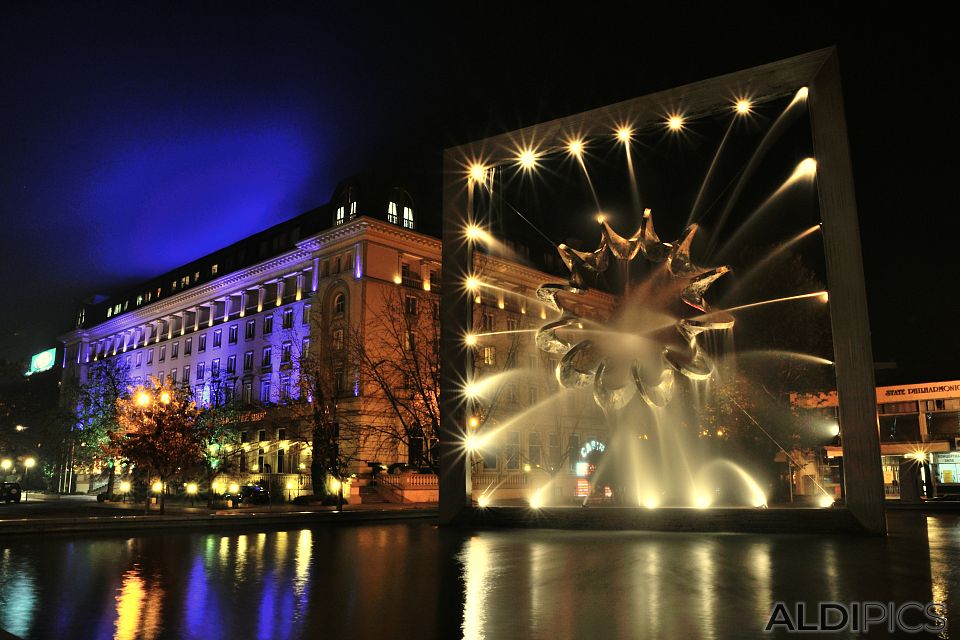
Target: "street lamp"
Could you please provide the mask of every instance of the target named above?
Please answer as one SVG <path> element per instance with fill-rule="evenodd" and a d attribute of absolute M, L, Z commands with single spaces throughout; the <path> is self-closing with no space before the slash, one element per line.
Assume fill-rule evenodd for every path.
<path fill-rule="evenodd" d="M 0 468 L 5 472 L 9 472 L 13 465 L 12 461 L 9 459 L 3 459 L 0 463 Z"/>
<path fill-rule="evenodd" d="M 122 500 L 125 504 L 126 496 L 130 492 L 131 488 L 131 483 L 128 481 L 122 481 L 120 484 L 120 491 L 123 495 Z"/>
<path fill-rule="evenodd" d="M 24 461 L 25 472 L 24 473 L 24 502 L 28 502 L 28 489 L 27 491 L 29 473 L 30 469 L 34 467 L 37 461 L 32 457 L 27 457 Z"/>

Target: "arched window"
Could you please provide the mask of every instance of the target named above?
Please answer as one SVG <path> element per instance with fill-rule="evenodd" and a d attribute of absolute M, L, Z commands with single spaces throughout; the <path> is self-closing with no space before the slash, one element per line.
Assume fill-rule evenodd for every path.
<path fill-rule="evenodd" d="M 341 314 L 345 312 L 345 297 L 343 293 L 337 293 L 334 299 L 334 314 Z"/>

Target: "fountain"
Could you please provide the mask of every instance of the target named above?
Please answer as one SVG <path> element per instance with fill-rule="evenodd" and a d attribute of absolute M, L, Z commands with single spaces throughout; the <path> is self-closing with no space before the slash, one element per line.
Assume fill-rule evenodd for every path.
<path fill-rule="evenodd" d="M 882 496 L 865 488 L 880 469 L 876 434 L 848 417 L 873 411 L 872 381 L 860 362 L 834 380 L 833 362 L 854 361 L 848 345 L 837 341 L 865 323 L 857 308 L 863 281 L 843 267 L 860 253 L 847 222 L 856 212 L 823 197 L 826 189 L 842 192 L 850 186 L 819 175 L 817 161 L 808 156 L 789 169 L 783 165 L 782 138 L 792 138 L 811 97 L 834 95 L 835 86 L 806 88 L 833 54 L 824 51 L 664 94 L 644 97 L 449 150 L 445 205 L 442 361 L 444 372 L 441 502 L 444 521 L 562 526 L 730 529 L 775 528 L 770 519 L 791 530 L 881 529 Z M 839 417 L 844 443 L 847 508 L 829 508 L 841 494 L 820 470 L 810 475 L 812 508 L 783 510 L 777 468 L 791 475 L 804 468 L 802 441 L 819 446 L 835 436 L 800 420 L 787 398 L 792 387 L 815 384 L 848 390 Z M 503 266 L 484 271 L 497 258 L 526 263 L 515 241 L 518 228 L 551 242 L 568 276 L 562 281 L 538 281 L 532 294 L 509 279 Z M 683 182 L 684 163 L 670 157 L 688 132 L 708 140 L 711 125 L 717 140 L 698 183 Z M 531 344 L 540 356 L 495 369 L 493 351 L 506 340 Z M 540 362 L 554 379 L 545 394 L 531 391 L 529 403 L 517 405 L 514 388 L 536 376 Z M 821 126 L 836 110 L 810 107 L 813 147 L 827 155 L 835 153 Z M 485 304 L 523 314 L 505 329 L 472 319 Z M 608 160 L 619 155 L 625 162 L 629 191 L 610 208 L 610 176 L 624 174 Z M 558 414 L 561 407 L 577 407 L 577 424 L 598 424 L 581 432 Z M 559 416 L 548 446 L 538 426 L 548 414 Z M 814 185 L 821 196 L 811 215 L 782 215 L 808 206 Z M 768 125 L 752 124 L 753 139 L 742 122 L 762 112 Z M 662 241 L 647 203 L 658 206 L 657 227 L 674 231 Z M 825 249 L 799 242 L 820 230 Z M 661 166 L 665 188 L 645 178 Z M 575 442 L 559 463 L 560 440 Z M 841 257 L 834 249 L 845 242 L 857 249 Z M 842 296 L 829 295 L 818 279 L 829 281 Z M 620 235 L 633 217 L 632 235 Z M 839 321 L 837 307 L 853 314 Z M 821 349 L 820 334 L 833 344 Z M 576 220 L 596 221 L 591 229 Z M 788 274 L 771 283 L 771 274 Z"/>

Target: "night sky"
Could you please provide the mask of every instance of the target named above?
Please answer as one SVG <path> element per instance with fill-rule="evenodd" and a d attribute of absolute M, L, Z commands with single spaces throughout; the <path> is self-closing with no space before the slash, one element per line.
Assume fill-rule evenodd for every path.
<path fill-rule="evenodd" d="M 877 5 L 860 14 L 838 9 L 848 3 L 801 3 L 789 13 L 718 2 L 707 10 L 692 3 L 631 14 L 586 3 L 577 11 L 489 2 L 428 9 L 407 4 L 346 11 L 344 3 L 43 5 L 5 3 L 0 12 L 0 196 L 0 260 L 7 313 L 0 315 L 0 358 L 19 359 L 54 344 L 56 336 L 69 329 L 80 300 L 92 294 L 117 292 L 327 201 L 336 182 L 362 170 L 404 171 L 440 188 L 440 150 L 471 139 L 837 43 L 843 70 L 876 359 L 898 362 L 898 380 L 919 381 L 960 377 L 955 223 L 958 136 L 954 95 L 957 59 L 950 22 L 935 15 L 877 15 Z M 421 216 L 439 207 L 437 194 L 421 194 Z"/>

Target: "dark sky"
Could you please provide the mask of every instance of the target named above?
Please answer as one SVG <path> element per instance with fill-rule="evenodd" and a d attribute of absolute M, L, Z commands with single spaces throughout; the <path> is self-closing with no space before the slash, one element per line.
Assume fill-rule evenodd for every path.
<path fill-rule="evenodd" d="M 80 299 L 96 292 L 109 293 L 172 268 L 327 201 L 336 181 L 369 167 L 411 167 L 439 183 L 440 149 L 477 137 L 837 43 L 843 69 L 876 358 L 898 361 L 903 376 L 912 380 L 960 377 L 955 227 L 957 158 L 954 37 L 948 20 L 928 12 L 915 16 L 851 11 L 847 3 L 767 3 L 758 8 L 724 2 L 711 5 L 647 3 L 635 14 L 619 6 L 584 3 L 582 9 L 564 9 L 559 5 L 484 2 L 431 8 L 403 2 L 390 8 L 362 3 L 80 4 L 5 3 L 0 11 L 0 194 L 0 257 L 6 312 L 0 316 L 0 358 L 20 358 L 48 346 L 70 325 Z"/>

